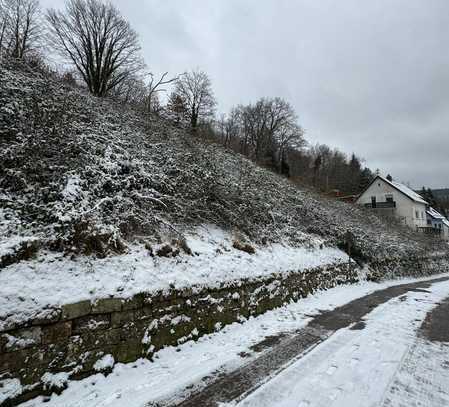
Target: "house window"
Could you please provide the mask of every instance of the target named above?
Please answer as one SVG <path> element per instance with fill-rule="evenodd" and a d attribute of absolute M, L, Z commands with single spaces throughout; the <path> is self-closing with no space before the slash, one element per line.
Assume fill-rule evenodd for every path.
<path fill-rule="evenodd" d="M 419 211 L 416 210 L 415 212 L 415 216 L 418 220 L 419 218 Z"/>
<path fill-rule="evenodd" d="M 386 194 L 386 202 L 391 202 L 392 204 L 393 200 L 393 195 L 391 194 Z"/>
<path fill-rule="evenodd" d="M 371 198 L 371 202 L 372 208 L 376 208 L 377 205 L 376 200 L 376 196 L 372 196 Z"/>
<path fill-rule="evenodd" d="M 432 224 L 430 219 L 428 220 L 427 221 L 427 225 L 431 225 Z"/>

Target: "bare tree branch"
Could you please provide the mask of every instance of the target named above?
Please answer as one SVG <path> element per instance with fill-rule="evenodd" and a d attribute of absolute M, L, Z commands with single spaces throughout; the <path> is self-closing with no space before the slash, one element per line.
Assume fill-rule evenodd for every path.
<path fill-rule="evenodd" d="M 161 92 L 166 92 L 166 90 L 163 86 L 173 83 L 179 80 L 179 76 L 168 79 L 165 79 L 169 73 L 165 71 L 157 81 L 153 73 L 149 73 L 150 81 L 147 86 L 147 95 L 146 108 L 148 112 L 153 112 L 154 110 L 155 101 L 157 100 L 157 94 Z"/>

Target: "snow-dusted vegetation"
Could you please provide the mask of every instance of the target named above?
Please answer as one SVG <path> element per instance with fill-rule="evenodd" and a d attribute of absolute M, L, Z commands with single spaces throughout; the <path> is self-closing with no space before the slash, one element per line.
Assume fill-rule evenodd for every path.
<path fill-rule="evenodd" d="M 162 118 L 145 114 L 107 99 L 99 99 L 62 81 L 46 71 L 16 63 L 7 63 L 0 68 L 0 226 L 1 266 L 5 266 L 45 251 L 55 251 L 73 255 L 93 255 L 101 257 L 126 251 L 130 244 L 143 244 L 151 253 L 153 244 L 170 242 L 186 255 L 192 251 L 184 244 L 184 235 L 198 225 L 212 224 L 231 232 L 238 241 L 266 244 L 276 242 L 296 246 L 313 246 L 318 236 L 326 247 L 343 244 L 347 230 L 354 235 L 358 255 L 364 259 L 405 256 L 435 247 L 435 240 L 430 240 L 395 225 L 389 225 L 363 209 L 322 197 L 309 190 L 301 190 L 286 179 L 260 167 L 237 154 L 191 134 L 188 129 Z"/>

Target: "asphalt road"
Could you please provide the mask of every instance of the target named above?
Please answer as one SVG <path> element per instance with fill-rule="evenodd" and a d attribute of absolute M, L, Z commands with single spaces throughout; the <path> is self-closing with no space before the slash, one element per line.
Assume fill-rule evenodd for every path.
<path fill-rule="evenodd" d="M 407 293 L 419 292 L 426 293 L 433 284 L 449 280 L 449 276 L 414 283 L 395 286 L 378 291 L 315 317 L 306 327 L 294 333 L 284 333 L 274 337 L 270 337 L 252 348 L 256 351 L 261 352 L 259 356 L 231 373 L 218 377 L 206 387 L 193 394 L 188 395 L 186 399 L 175 405 L 185 407 L 216 406 L 225 403 L 240 401 L 254 392 L 268 381 L 305 356 L 319 345 L 325 343 L 330 340 L 336 332 L 344 328 L 352 330 L 364 330 L 365 324 L 364 317 L 380 306 L 395 298 L 405 298 Z M 418 336 L 429 342 L 449 342 L 449 298 L 428 313 L 418 332 Z M 402 399 L 408 400 L 409 405 L 438 406 L 444 406 L 446 398 L 444 389 L 440 400 L 428 392 L 433 391 L 438 393 L 438 389 L 423 390 L 421 396 L 410 394 L 410 390 L 401 378 L 400 370 L 391 388 L 392 395 L 386 394 L 383 406 L 403 406 L 395 402 L 399 399 L 394 395 L 404 392 Z M 423 357 L 418 351 L 413 356 L 413 349 L 406 355 L 410 359 L 408 365 L 406 357 L 400 368 L 410 371 L 415 366 L 415 377 L 429 374 L 428 369 L 423 373 L 418 372 L 416 361 Z M 422 404 L 413 404 L 418 398 Z M 158 406 L 169 405 L 160 402 Z"/>

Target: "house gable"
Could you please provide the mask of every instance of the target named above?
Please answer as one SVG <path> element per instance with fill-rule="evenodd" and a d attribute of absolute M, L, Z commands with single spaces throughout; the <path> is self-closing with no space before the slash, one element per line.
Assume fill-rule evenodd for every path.
<path fill-rule="evenodd" d="M 365 189 L 359 196 L 356 202 L 359 202 L 360 198 L 366 193 L 375 182 L 381 181 L 385 183 L 412 201 L 428 205 L 428 203 L 418 194 L 413 191 L 409 188 L 404 185 L 398 183 L 392 182 L 381 176 L 377 175 L 369 185 Z"/>

